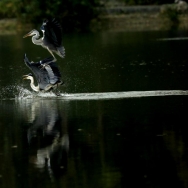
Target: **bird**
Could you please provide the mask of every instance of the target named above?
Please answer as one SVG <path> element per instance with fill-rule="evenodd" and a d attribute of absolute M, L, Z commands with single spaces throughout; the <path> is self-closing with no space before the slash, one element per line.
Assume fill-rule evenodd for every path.
<path fill-rule="evenodd" d="M 37 87 L 34 83 L 34 78 L 32 73 L 26 74 L 28 75 L 23 75 L 23 79 L 28 79 L 31 81 L 30 84 L 31 88 L 36 92 L 40 92 L 41 91 L 46 92 L 56 90 L 57 92 L 57 88 L 65 82 L 61 81 L 61 74 L 55 62 L 54 62 L 52 57 L 50 57 L 38 62 L 29 61 L 26 54 L 25 53 L 24 60 L 24 61 L 26 65 L 34 74 L 38 82 L 38 83 Z M 57 95 L 58 96 L 60 96 L 60 93 L 56 92 L 53 93 Z M 45 64 L 47 63 L 48 65 Z M 49 62 L 51 63 L 48 63 Z"/>
<path fill-rule="evenodd" d="M 44 20 L 40 28 L 43 33 L 43 37 L 39 38 L 40 36 L 39 32 L 35 29 L 31 30 L 30 32 L 23 36 L 23 38 L 25 38 L 29 36 L 32 36 L 32 42 L 36 45 L 40 45 L 48 50 L 53 57 L 53 62 L 57 61 L 53 53 L 54 52 L 62 58 L 64 58 L 65 54 L 65 49 L 62 45 L 62 28 L 59 22 L 54 18 L 50 20 Z"/>

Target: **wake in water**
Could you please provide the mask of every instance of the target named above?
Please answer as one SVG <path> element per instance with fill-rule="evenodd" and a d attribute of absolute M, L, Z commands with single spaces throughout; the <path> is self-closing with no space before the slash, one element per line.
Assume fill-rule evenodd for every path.
<path fill-rule="evenodd" d="M 176 37 L 172 38 L 164 38 L 156 39 L 159 41 L 175 41 L 184 40 L 188 40 L 188 37 Z"/>
<path fill-rule="evenodd" d="M 188 95 L 188 91 L 178 90 L 170 90 L 146 91 L 136 91 L 118 92 L 114 92 L 88 93 L 72 93 L 74 94 L 61 93 L 61 95 L 57 97 L 55 94 L 51 93 L 41 93 L 37 94 L 29 93 L 28 90 L 23 90 L 18 98 L 23 99 L 30 98 L 34 98 L 38 97 L 43 98 L 55 98 L 65 100 L 94 100 L 115 99 L 132 98 L 145 97 L 164 96 L 186 95 Z"/>
<path fill-rule="evenodd" d="M 114 92 L 96 93 L 84 93 L 70 94 L 66 94 L 62 95 L 62 98 L 66 100 L 91 100 L 108 99 L 116 99 L 131 98 L 146 97 L 163 96 L 183 95 L 188 95 L 188 91 L 176 90 L 170 90 L 168 91 L 136 91 L 118 92 Z"/>
<path fill-rule="evenodd" d="M 180 96 L 184 95 L 188 95 L 188 90 L 166 90 L 146 91 L 136 91 L 116 92 L 111 92 L 91 93 L 74 93 L 70 94 L 66 93 L 61 93 L 60 96 L 57 96 L 53 93 L 40 93 L 32 92 L 20 86 L 9 86 L 4 88 L 3 88 L 0 93 L 0 98 L 1 100 L 10 99 L 17 99 L 22 100 L 26 99 L 43 98 L 67 100 L 96 100 L 115 99 L 134 98 L 144 97 L 148 97 L 167 96 L 175 96 L 179 95 Z M 9 94 L 13 94 L 10 97 Z"/>

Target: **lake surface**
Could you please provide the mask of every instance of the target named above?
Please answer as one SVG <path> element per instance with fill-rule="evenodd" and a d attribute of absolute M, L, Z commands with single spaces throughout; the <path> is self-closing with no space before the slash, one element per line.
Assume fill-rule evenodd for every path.
<path fill-rule="evenodd" d="M 31 43 L 31 38 L 21 38 L 26 33 L 21 32 L 16 35 L 0 35 L 0 177 L 0 188 L 7 188 L 49 188 L 57 188 L 61 187 L 74 188 L 90 188 L 94 187 L 109 188 L 134 188 L 139 186 L 157 188 L 175 187 L 182 188 L 188 187 L 188 144 L 187 129 L 188 121 L 187 117 L 188 95 L 188 53 L 186 52 L 188 44 L 188 32 L 149 32 L 65 34 L 63 40 L 67 56 L 63 59 L 57 57 L 57 62 L 62 74 L 62 78 L 65 83 L 60 89 L 61 96 L 57 97 L 52 94 L 37 94 L 31 91 L 28 80 L 22 80 L 22 75 L 31 72 L 24 64 L 23 59 L 25 52 L 30 60 L 38 61 L 51 55 L 46 50 Z"/>

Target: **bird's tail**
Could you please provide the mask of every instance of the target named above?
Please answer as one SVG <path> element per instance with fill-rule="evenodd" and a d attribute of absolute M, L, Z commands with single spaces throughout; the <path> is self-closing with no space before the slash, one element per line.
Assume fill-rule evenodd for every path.
<path fill-rule="evenodd" d="M 64 58 L 65 56 L 65 49 L 62 45 L 62 47 L 59 47 L 58 50 L 57 54 L 61 57 Z"/>

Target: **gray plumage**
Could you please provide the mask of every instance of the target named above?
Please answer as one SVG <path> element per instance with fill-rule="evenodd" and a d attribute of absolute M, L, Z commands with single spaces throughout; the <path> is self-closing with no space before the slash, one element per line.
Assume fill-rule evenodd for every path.
<path fill-rule="evenodd" d="M 55 62 L 51 61 L 54 59 L 51 57 L 47 58 L 41 61 L 34 63 L 35 62 L 30 62 L 25 53 L 24 61 L 28 68 L 32 71 L 36 78 L 38 83 L 38 87 L 34 85 L 34 80 L 32 74 L 25 75 L 24 78 L 25 79 L 30 79 L 31 81 L 31 88 L 35 91 L 40 91 L 44 90 L 45 91 L 49 91 L 55 89 L 57 86 L 62 85 L 63 82 L 61 80 L 61 74 Z"/>
<path fill-rule="evenodd" d="M 52 61 L 56 61 L 56 59 L 52 52 L 54 52 L 62 58 L 64 58 L 65 54 L 65 50 L 62 44 L 62 28 L 58 21 L 55 19 L 51 19 L 53 20 L 44 20 L 44 21 L 40 29 L 43 33 L 43 37 L 39 39 L 40 35 L 38 31 L 34 29 L 27 34 L 22 37 L 24 38 L 30 36 L 32 36 L 32 42 L 37 45 L 40 45 L 48 50 L 53 57 L 55 59 Z"/>

